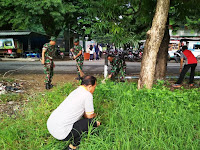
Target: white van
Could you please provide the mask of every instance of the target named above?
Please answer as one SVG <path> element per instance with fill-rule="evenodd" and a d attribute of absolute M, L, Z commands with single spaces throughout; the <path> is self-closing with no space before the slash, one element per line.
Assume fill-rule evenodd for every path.
<path fill-rule="evenodd" d="M 195 57 L 199 60 L 200 60 L 200 41 L 187 41 L 188 50 L 192 50 L 191 51 Z"/>

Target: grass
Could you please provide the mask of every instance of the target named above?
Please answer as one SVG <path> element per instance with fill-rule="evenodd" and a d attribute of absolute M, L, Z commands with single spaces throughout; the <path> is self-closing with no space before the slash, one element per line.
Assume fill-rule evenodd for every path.
<path fill-rule="evenodd" d="M 195 71 L 195 76 L 200 76 L 200 72 L 199 71 Z M 191 76 L 190 75 L 190 69 L 186 74 L 187 77 Z"/>
<path fill-rule="evenodd" d="M 160 82 L 151 90 L 146 89 L 138 90 L 135 83 L 120 83 L 108 82 L 104 85 L 99 83 L 94 94 L 94 103 L 96 112 L 99 114 L 97 119 L 102 122 L 102 126 L 99 127 L 85 135 L 81 142 L 80 149 L 85 150 L 127 150 L 150 149 L 169 150 L 173 149 L 196 150 L 200 149 L 200 107 L 199 88 L 193 89 L 184 89 L 171 91 L 168 87 L 163 86 L 164 82 Z M 24 150 L 28 149 L 35 150 L 59 150 L 64 148 L 67 143 L 55 140 L 48 132 L 46 126 L 46 122 L 50 114 L 64 99 L 71 91 L 75 89 L 77 85 L 68 83 L 63 86 L 55 88 L 50 92 L 46 92 L 45 95 L 41 93 L 35 97 L 28 100 L 31 102 L 24 106 L 23 111 L 14 118 L 10 117 L 4 117 L 0 123 L 0 149 L 13 150 L 17 149 Z"/>
<path fill-rule="evenodd" d="M 2 94 L 0 98 L 0 102 L 6 102 L 13 101 L 17 101 L 21 100 L 25 98 L 25 95 L 24 95 L 20 93 L 5 93 L 7 94 Z"/>

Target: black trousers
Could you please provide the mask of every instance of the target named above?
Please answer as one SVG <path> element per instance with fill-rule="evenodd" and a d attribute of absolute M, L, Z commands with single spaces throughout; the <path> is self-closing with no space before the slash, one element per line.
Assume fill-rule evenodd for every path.
<path fill-rule="evenodd" d="M 74 123 L 73 128 L 69 134 L 64 140 L 64 141 L 68 141 L 68 140 L 72 139 L 72 144 L 73 146 L 77 146 L 79 145 L 81 140 L 81 136 L 83 132 L 88 132 L 89 126 L 97 127 L 97 125 L 96 121 L 93 120 L 95 119 L 81 119 Z"/>
<path fill-rule="evenodd" d="M 184 78 L 186 73 L 187 73 L 190 68 L 191 68 L 191 71 L 189 80 L 189 84 L 192 84 L 194 81 L 195 69 L 197 65 L 198 64 L 188 64 L 183 66 L 185 67 L 182 69 L 182 70 L 178 80 L 176 83 L 177 84 L 181 84 Z"/>

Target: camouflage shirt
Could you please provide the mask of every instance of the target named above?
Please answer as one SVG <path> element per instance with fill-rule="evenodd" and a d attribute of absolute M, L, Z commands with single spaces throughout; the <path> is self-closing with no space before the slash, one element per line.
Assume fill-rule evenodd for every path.
<path fill-rule="evenodd" d="M 82 51 L 82 46 L 80 45 L 76 45 L 78 46 L 74 46 L 74 54 L 76 55 L 80 52 L 78 51 Z M 80 56 L 75 59 L 78 60 L 83 61 L 84 59 L 82 53 Z"/>
<path fill-rule="evenodd" d="M 45 58 L 50 57 L 48 58 L 53 59 L 53 54 L 55 50 L 55 46 L 54 45 L 50 45 L 50 43 L 47 43 L 43 45 L 43 49 L 46 50 L 45 54 Z"/>

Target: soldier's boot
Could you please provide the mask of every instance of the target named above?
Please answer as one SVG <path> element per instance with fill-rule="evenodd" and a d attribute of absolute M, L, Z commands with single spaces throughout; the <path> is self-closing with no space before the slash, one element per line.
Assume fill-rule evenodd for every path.
<path fill-rule="evenodd" d="M 49 86 L 49 89 L 53 88 L 53 84 L 52 86 L 51 81 L 48 82 Z"/>
<path fill-rule="evenodd" d="M 45 85 L 46 90 L 49 90 L 50 89 L 49 84 L 50 83 L 46 83 L 46 87 Z"/>
<path fill-rule="evenodd" d="M 125 82 L 125 78 L 123 77 L 121 77 L 120 80 L 120 82 Z"/>

